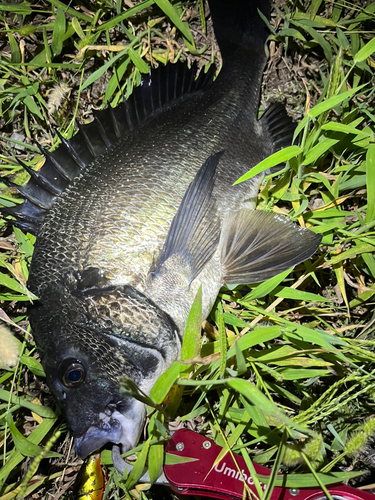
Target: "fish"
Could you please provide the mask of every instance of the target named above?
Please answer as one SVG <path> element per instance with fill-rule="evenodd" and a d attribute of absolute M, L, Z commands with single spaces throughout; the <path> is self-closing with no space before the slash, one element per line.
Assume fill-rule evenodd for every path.
<path fill-rule="evenodd" d="M 234 186 L 236 180 L 272 153 L 290 144 L 295 126 L 280 104 L 271 104 L 258 120 L 258 112 L 261 81 L 267 58 L 264 48 L 269 33 L 258 12 L 269 18 L 269 6 L 265 0 L 209 0 L 215 35 L 224 61 L 217 78 L 213 65 L 205 72 L 181 62 L 160 67 L 142 76 L 142 84 L 116 108 L 109 107 L 95 114 L 93 122 L 79 126 L 79 132 L 68 141 L 60 135 L 61 146 L 53 152 L 42 150 L 46 162 L 38 172 L 23 165 L 30 177 L 28 184 L 17 189 L 25 199 L 23 204 L 2 211 L 16 219 L 14 225 L 37 236 L 27 286 L 39 299 L 29 307 L 30 324 L 46 375 L 48 385 L 75 439 L 75 450 L 82 459 L 104 446 L 125 452 L 137 446 L 146 414 L 145 404 L 121 391 L 120 381 L 125 375 L 147 396 L 159 376 L 179 358 L 187 318 L 198 290 L 202 286 L 202 317 L 207 318 L 222 285 L 232 286 L 263 281 L 308 259 L 320 245 L 320 236 L 291 222 L 287 217 L 255 209 L 258 190 L 266 172 L 259 173 L 247 181 Z"/>

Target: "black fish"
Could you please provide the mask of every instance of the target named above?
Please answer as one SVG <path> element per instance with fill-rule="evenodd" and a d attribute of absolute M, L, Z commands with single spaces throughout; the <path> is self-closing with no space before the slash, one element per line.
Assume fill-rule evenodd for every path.
<path fill-rule="evenodd" d="M 38 235 L 28 283 L 30 290 L 41 299 L 30 311 L 30 320 L 50 388 L 76 440 L 76 450 L 82 458 L 109 442 L 122 445 L 124 452 L 136 445 L 144 421 L 145 409 L 140 402 L 121 393 L 119 380 L 124 374 L 131 378 L 143 392 L 149 393 L 155 381 L 179 356 L 186 319 L 199 286 L 203 288 L 203 315 L 207 316 L 221 286 L 262 281 L 310 257 L 319 245 L 320 236 L 296 226 L 282 216 L 254 210 L 262 173 L 237 187 L 232 184 L 253 166 L 283 146 L 289 145 L 293 126 L 280 105 L 272 105 L 258 121 L 257 116 L 261 79 L 266 60 L 264 47 L 268 32 L 256 9 L 269 15 L 265 0 L 210 0 L 210 6 L 216 35 L 223 58 L 223 68 L 213 84 L 213 68 L 196 76 L 196 69 L 180 63 L 153 70 L 125 103 L 97 113 L 93 122 L 82 127 L 79 133 L 53 153 L 45 152 L 47 162 L 39 172 L 29 171 L 31 179 L 26 188 L 19 189 L 26 199 L 25 204 L 3 211 L 17 218 L 16 226 Z"/>

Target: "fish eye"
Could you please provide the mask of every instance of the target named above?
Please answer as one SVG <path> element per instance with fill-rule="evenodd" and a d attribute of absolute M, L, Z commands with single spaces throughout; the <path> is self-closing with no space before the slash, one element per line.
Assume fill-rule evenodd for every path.
<path fill-rule="evenodd" d="M 81 385 L 85 379 L 86 372 L 84 366 L 80 361 L 75 359 L 70 358 L 62 361 L 58 368 L 58 374 L 59 378 L 63 385 L 67 387 L 77 387 Z"/>

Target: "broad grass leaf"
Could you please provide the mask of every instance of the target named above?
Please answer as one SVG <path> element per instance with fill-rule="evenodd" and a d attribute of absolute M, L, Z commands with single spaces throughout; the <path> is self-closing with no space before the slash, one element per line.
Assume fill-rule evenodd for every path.
<path fill-rule="evenodd" d="M 277 475 L 274 486 L 288 488 L 311 488 L 319 486 L 316 477 L 311 473 L 307 473 L 305 474 L 297 474 Z M 364 473 L 362 472 L 333 472 L 329 474 L 324 474 L 317 472 L 316 474 L 321 482 L 326 485 L 341 483 L 352 478 L 358 477 Z M 259 480 L 266 484 L 269 482 L 269 476 L 258 475 Z"/>
<path fill-rule="evenodd" d="M 36 299 L 37 297 L 32 294 L 32 293 L 28 291 L 26 287 L 17 281 L 7 275 L 3 273 L 0 273 L 0 285 L 9 288 L 9 289 L 20 293 L 21 294 L 25 295 L 28 299 Z"/>
<path fill-rule="evenodd" d="M 18 452 L 25 456 L 30 457 L 34 457 L 42 453 L 42 449 L 36 444 L 31 442 L 24 437 L 20 432 L 15 425 L 13 419 L 9 413 L 7 418 L 9 427 L 11 432 L 13 441 L 16 448 Z"/>
<path fill-rule="evenodd" d="M 219 346 L 220 358 L 220 362 L 219 375 L 221 379 L 224 376 L 226 367 L 226 358 L 227 360 L 226 354 L 227 340 L 224 322 L 223 317 L 220 311 L 221 310 L 217 310 L 216 319 L 218 328 L 219 336 Z"/>
<path fill-rule="evenodd" d="M 202 286 L 200 286 L 198 290 L 194 301 L 190 310 L 185 329 L 181 352 L 181 359 L 186 360 L 190 359 L 198 355 L 200 350 L 202 317 Z M 190 372 L 190 366 L 181 365 L 181 374 Z"/>
<path fill-rule="evenodd" d="M 280 345 L 282 346 L 270 347 L 269 349 L 262 351 L 251 351 L 251 357 L 260 361 L 264 363 L 273 363 L 283 358 L 289 358 L 293 356 L 297 356 L 300 352 L 300 350 L 290 345 Z"/>
<path fill-rule="evenodd" d="M 303 150 L 297 146 L 289 146 L 273 154 L 264 160 L 259 163 L 249 171 L 238 179 L 234 184 L 235 185 L 245 181 L 266 170 L 270 168 L 285 162 L 298 155 L 302 153 Z"/>
<path fill-rule="evenodd" d="M 307 32 L 318 44 L 318 45 L 322 47 L 325 56 L 328 62 L 331 63 L 332 61 L 332 51 L 331 47 L 329 43 L 322 34 L 321 34 L 312 27 L 307 25 L 307 21 L 305 21 L 298 23 L 294 23 L 298 26 L 299 26 Z"/>
<path fill-rule="evenodd" d="M 315 233 L 320 234 L 326 233 L 330 231 L 342 229 L 344 225 L 339 222 L 334 222 L 332 223 L 328 223 L 324 224 L 324 223 L 319 226 L 317 226 L 317 225 L 312 228 L 311 228 Z"/>
<path fill-rule="evenodd" d="M 36 67 L 47 67 L 46 60 L 47 62 L 46 55 L 46 48 L 39 53 L 30 61 L 27 64 L 27 66 Z M 64 34 L 63 33 L 62 40 L 63 42 L 71 38 L 74 33 L 74 27 L 69 23 Z M 74 64 L 70 65 L 71 64 L 65 64 L 57 63 L 51 66 L 52 67 L 66 68 L 70 67 L 71 68 L 75 68 L 79 69 L 79 65 Z"/>
<path fill-rule="evenodd" d="M 375 51 L 375 38 L 372 38 L 364 47 L 355 54 L 354 59 L 354 63 L 362 62 L 372 55 Z"/>
<path fill-rule="evenodd" d="M 281 176 L 281 178 L 277 181 L 275 186 L 271 189 L 270 193 L 275 200 L 276 201 L 282 199 L 283 197 L 286 193 L 290 184 L 292 172 L 290 170 L 289 172 Z"/>
<path fill-rule="evenodd" d="M 359 243 L 351 248 L 331 258 L 324 266 L 325 268 L 329 265 L 333 265 L 344 260 L 348 259 L 350 260 L 363 253 L 371 253 L 375 251 L 375 239 L 374 241 L 374 245 L 366 243 Z"/>
<path fill-rule="evenodd" d="M 189 359 L 194 358 L 199 354 L 201 341 L 202 309 L 202 286 L 200 286 L 198 290 L 194 301 L 190 310 L 186 325 L 182 344 L 181 355 L 181 360 L 185 361 Z M 169 414 L 174 415 L 175 412 L 180 404 L 184 390 L 182 386 L 173 388 L 176 389 L 171 392 L 169 400 L 168 409 Z M 182 363 L 180 365 L 180 377 L 187 377 L 194 367 L 191 363 L 187 365 Z"/>
<path fill-rule="evenodd" d="M 226 324 L 238 327 L 247 328 L 249 328 L 249 324 L 237 317 L 229 313 L 224 313 L 223 316 L 224 320 Z"/>
<path fill-rule="evenodd" d="M 269 424 L 266 419 L 265 416 L 260 409 L 250 404 L 244 396 L 240 395 L 240 400 L 250 418 L 255 425 L 255 429 L 252 429 L 252 434 L 256 437 L 261 439 L 264 428 L 267 432 L 266 433 L 267 435 L 270 428 Z M 229 410 L 236 410 L 233 407 Z"/>
<path fill-rule="evenodd" d="M 237 371 L 238 375 L 241 375 L 245 373 L 247 369 L 246 361 L 238 342 L 237 341 L 234 345 L 236 353 L 236 363 Z"/>
<path fill-rule="evenodd" d="M 200 19 L 202 27 L 203 33 L 206 34 L 206 22 L 205 15 L 204 2 L 203 0 L 199 0 L 199 11 Z"/>
<path fill-rule="evenodd" d="M 326 368 L 333 365 L 332 363 L 319 359 L 309 358 L 311 357 L 296 356 L 298 357 L 290 357 L 286 359 L 282 360 L 275 360 L 270 363 L 280 367 L 292 367 L 307 368 L 305 369 L 312 368 Z M 311 371 L 307 370 L 305 371 L 311 373 Z M 283 373 L 283 379 L 284 377 L 284 371 Z"/>
<path fill-rule="evenodd" d="M 344 133 L 348 134 L 352 134 L 365 137 L 371 137 L 371 132 L 369 131 L 363 131 L 358 129 L 353 126 L 335 122 L 330 122 L 326 124 L 325 123 L 322 127 L 321 126 L 322 130 L 327 130 Z"/>
<path fill-rule="evenodd" d="M 74 29 L 74 30 L 81 40 L 83 40 L 86 36 L 82 28 L 80 23 L 76 17 L 73 17 L 72 22 L 72 26 Z"/>
<path fill-rule="evenodd" d="M 303 341 L 318 345 L 331 352 L 334 348 L 334 344 L 335 345 L 347 346 L 346 342 L 338 336 L 331 335 L 323 330 L 319 330 L 318 328 L 312 329 L 302 325 L 297 324 L 293 324 L 293 328 L 291 325 L 285 333 L 285 335 L 292 338 L 297 335 Z M 337 355 L 342 354 L 338 352 L 340 351 L 335 351 Z"/>
<path fill-rule="evenodd" d="M 115 62 L 126 54 L 128 50 L 128 46 L 123 51 L 117 54 L 113 57 L 97 70 L 92 73 L 86 80 L 81 87 L 80 90 L 81 91 L 83 90 L 93 83 L 103 75 Z"/>
<path fill-rule="evenodd" d="M 241 301 L 246 302 L 260 298 L 265 296 L 272 292 L 290 273 L 293 269 L 289 269 L 271 278 L 257 286 L 247 295 Z"/>
<path fill-rule="evenodd" d="M 66 14 L 69 14 L 87 22 L 90 23 L 92 22 L 92 18 L 69 6 L 59 0 L 48 0 L 48 4 L 49 3 L 55 7 L 56 7 L 63 10 Z"/>
<path fill-rule="evenodd" d="M 34 358 L 24 355 L 25 356 L 21 356 L 20 360 L 23 365 L 27 366 L 30 371 L 35 375 L 41 377 L 45 377 L 45 373 L 41 364 L 41 363 Z"/>
<path fill-rule="evenodd" d="M 332 371 L 328 370 L 311 369 L 290 368 L 283 370 L 282 368 L 279 372 L 284 380 L 292 380 L 309 379 L 317 377 L 321 377 L 325 376 L 332 375 Z"/>
<path fill-rule="evenodd" d="M 226 355 L 227 359 L 236 355 L 236 351 L 233 343 L 236 341 L 241 351 L 243 351 L 255 345 L 264 343 L 280 336 L 281 331 L 279 326 L 273 326 L 269 327 L 264 327 L 249 331 L 249 332 L 239 338 L 235 337 L 228 339 L 228 344 L 231 346 Z M 202 345 L 201 352 L 201 356 L 203 357 L 220 352 L 220 345 L 219 341 L 207 343 Z M 251 327 L 246 324 L 249 329 Z"/>
<path fill-rule="evenodd" d="M 150 480 L 152 484 L 161 474 L 163 470 L 164 452 L 164 447 L 162 443 L 158 444 L 154 444 L 150 446 L 148 457 L 148 465 Z M 154 414 L 151 418 L 149 426 L 149 435 L 153 438 L 161 438 L 158 428 L 155 424 L 157 418 L 160 417 L 158 414 Z"/>
<path fill-rule="evenodd" d="M 365 219 L 365 223 L 372 222 L 375 218 L 375 144 L 370 144 L 367 151 L 366 156 L 366 176 L 367 198 L 367 207 Z"/>
<path fill-rule="evenodd" d="M 12 13 L 22 15 L 24 16 L 32 14 L 32 9 L 30 8 L 30 4 L 27 2 L 23 2 L 19 4 L 0 4 L 0 11 L 4 11 L 8 13 Z"/>
<path fill-rule="evenodd" d="M 34 246 L 36 239 L 36 237 L 30 234 L 29 233 L 26 237 L 24 234 L 19 228 L 13 227 L 14 233 L 17 240 L 20 245 L 21 250 L 24 252 L 26 257 L 31 257 L 33 253 Z"/>
<path fill-rule="evenodd" d="M 341 294 L 347 308 L 348 315 L 350 315 L 350 311 L 349 306 L 346 290 L 346 285 L 344 275 L 344 271 L 343 262 L 341 261 L 333 265 L 334 271 L 337 279 L 337 283 L 339 287 Z"/>
<path fill-rule="evenodd" d="M 104 101 L 106 103 L 111 99 L 116 89 L 119 89 L 120 83 L 123 76 L 130 62 L 130 57 L 126 57 L 121 62 L 117 68 L 115 68 L 112 76 L 108 84 L 105 92 Z M 113 102 L 112 105 L 113 107 Z"/>
<path fill-rule="evenodd" d="M 11 62 L 14 63 L 20 63 L 21 61 L 21 54 L 17 43 L 15 38 L 11 32 L 8 32 L 9 48 L 10 46 L 11 54 Z"/>
<path fill-rule="evenodd" d="M 242 352 L 243 351 L 252 347 L 272 340 L 279 337 L 281 333 L 280 327 L 275 325 L 275 326 L 262 327 L 251 331 L 239 338 L 237 342 Z M 232 354 L 229 350 L 228 356 Z"/>
<path fill-rule="evenodd" d="M 375 278 L 375 259 L 373 254 L 369 253 L 364 253 L 363 252 L 362 257 L 370 272 L 373 277 Z"/>
<path fill-rule="evenodd" d="M 129 48 L 128 52 L 129 56 L 133 63 L 136 67 L 141 73 L 149 73 L 149 67 L 148 65 L 133 48 Z"/>
<path fill-rule="evenodd" d="M 165 465 L 172 465 L 186 463 L 197 461 L 198 459 L 193 458 L 189 457 L 185 457 L 177 455 L 170 453 L 166 453 L 165 456 Z"/>
<path fill-rule="evenodd" d="M 310 221 L 310 219 L 317 219 L 336 218 L 342 219 L 346 216 L 353 216 L 353 212 L 347 211 L 342 210 L 334 208 L 327 208 L 329 209 L 322 210 L 318 210 L 318 209 L 310 212 L 304 215 L 304 217 L 306 221 Z"/>
<path fill-rule="evenodd" d="M 26 96 L 24 100 L 24 104 L 26 105 L 30 112 L 37 116 L 42 120 L 43 120 L 43 117 L 39 109 L 32 96 Z"/>
<path fill-rule="evenodd" d="M 303 129 L 307 123 L 309 119 L 318 117 L 321 114 L 334 108 L 350 97 L 364 88 L 368 84 L 364 84 L 360 86 L 332 97 L 318 104 L 311 109 L 295 129 L 294 138 L 296 138 Z"/>
<path fill-rule="evenodd" d="M 24 397 L 20 396 L 16 396 L 3 389 L 0 388 L 0 400 L 6 401 L 6 402 L 10 401 L 14 405 L 18 405 L 27 408 L 43 418 L 50 419 L 56 418 L 54 411 L 48 407 L 35 404 L 29 401 Z"/>
<path fill-rule="evenodd" d="M 372 286 L 368 288 L 372 288 L 374 290 L 368 290 L 364 292 L 350 302 L 350 308 L 353 308 L 359 305 L 363 304 L 372 297 L 375 293 L 375 285 L 370 285 Z"/>
<path fill-rule="evenodd" d="M 343 31 L 338 27 L 336 27 L 336 31 L 338 40 L 343 50 L 346 51 L 350 46 L 350 44 Z"/>
<path fill-rule="evenodd" d="M 124 12 L 114 17 L 113 18 L 97 27 L 98 32 L 102 31 L 106 31 L 117 27 L 120 23 L 126 19 L 135 15 L 139 12 L 154 4 L 154 0 L 145 0 L 147 1 L 141 2 L 133 7 L 128 9 Z"/>
<path fill-rule="evenodd" d="M 51 46 L 54 56 L 60 55 L 62 51 L 65 31 L 66 29 L 66 21 L 64 12 L 60 9 L 57 9 L 56 17 L 53 30 Z"/>
<path fill-rule="evenodd" d="M 178 378 L 180 374 L 180 370 L 181 364 L 176 361 L 172 366 L 165 371 L 159 378 L 154 385 L 150 393 L 150 398 L 157 404 L 161 404 L 167 396 L 171 388 Z"/>
<path fill-rule="evenodd" d="M 308 151 L 303 162 L 306 166 L 309 165 L 317 160 L 332 147 L 339 142 L 339 139 L 328 138 L 324 138 L 324 139 L 316 144 L 312 149 Z"/>
<path fill-rule="evenodd" d="M 278 425 L 283 425 L 300 430 L 300 431 L 308 436 L 309 432 L 305 427 L 297 425 L 293 421 L 277 408 L 277 406 L 270 400 L 257 388 L 250 382 L 242 379 L 233 379 L 226 382 L 227 386 L 241 394 L 253 405 L 261 410 L 266 415 L 271 417 L 280 423 Z"/>
<path fill-rule="evenodd" d="M 288 299 L 297 300 L 302 300 L 308 302 L 314 301 L 319 302 L 330 302 L 330 299 L 325 298 L 319 295 L 312 293 L 303 291 L 289 287 L 278 287 L 274 292 L 276 296 Z"/>
<path fill-rule="evenodd" d="M 0 300 L 11 301 L 25 301 L 29 302 L 30 300 L 30 298 L 25 295 L 17 295 L 9 293 L 2 293 L 4 294 L 0 294 Z"/>
<path fill-rule="evenodd" d="M 326 26 L 334 26 L 334 24 L 330 19 L 326 19 L 316 15 L 314 20 L 312 20 L 310 15 L 309 13 L 301 12 L 294 12 L 291 20 L 294 24 L 298 24 L 294 22 L 296 21 L 300 21 L 300 25 L 307 26 L 319 28 L 323 28 Z"/>
<path fill-rule="evenodd" d="M 138 481 L 142 475 L 145 467 L 146 459 L 149 451 L 151 436 L 143 445 L 142 449 L 138 455 L 137 459 L 130 472 L 125 485 L 127 489 L 131 489 Z"/>
<path fill-rule="evenodd" d="M 48 434 L 55 423 L 57 419 L 57 417 L 53 418 L 48 418 L 44 419 L 42 423 L 38 425 L 26 439 L 30 442 L 34 444 L 39 444 Z M 15 448 L 10 454 L 4 466 L 0 470 L 0 481 L 5 481 L 8 476 L 17 466 L 25 457 Z"/>
<path fill-rule="evenodd" d="M 155 0 L 155 2 L 158 6 L 167 16 L 171 21 L 179 30 L 190 44 L 194 44 L 194 40 L 189 27 L 186 22 L 181 21 L 180 17 L 174 8 L 168 0 Z"/>
<path fill-rule="evenodd" d="M 282 30 L 278 32 L 278 37 L 286 37 L 291 36 L 291 37 L 299 39 L 303 41 L 306 41 L 306 39 L 301 32 L 293 28 L 283 28 Z"/>

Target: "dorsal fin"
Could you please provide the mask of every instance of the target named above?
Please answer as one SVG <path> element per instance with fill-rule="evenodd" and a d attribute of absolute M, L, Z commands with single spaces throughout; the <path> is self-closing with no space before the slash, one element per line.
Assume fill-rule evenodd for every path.
<path fill-rule="evenodd" d="M 104 153 L 107 148 L 113 146 L 121 138 L 125 136 L 138 127 L 151 117 L 173 106 L 178 102 L 194 92 L 207 90 L 211 85 L 215 71 L 215 66 L 211 65 L 206 74 L 202 69 L 196 79 L 197 69 L 196 63 L 189 69 L 186 63 L 181 62 L 157 68 L 146 75 L 142 75 L 141 85 L 136 87 L 128 99 L 115 108 L 110 107 L 94 113 L 94 121 L 84 125 L 79 125 L 79 132 L 68 141 L 58 134 L 62 144 L 54 152 L 48 152 L 40 148 L 45 157 L 45 162 L 41 169 L 34 171 L 25 165 L 21 164 L 31 177 L 27 185 L 22 187 L 3 180 L 7 185 L 16 186 L 19 192 L 26 200 L 22 205 L 4 209 L 0 209 L 4 214 L 16 218 L 14 225 L 33 234 L 37 234 L 47 212 L 51 207 L 58 196 L 81 171 L 97 157 Z"/>

